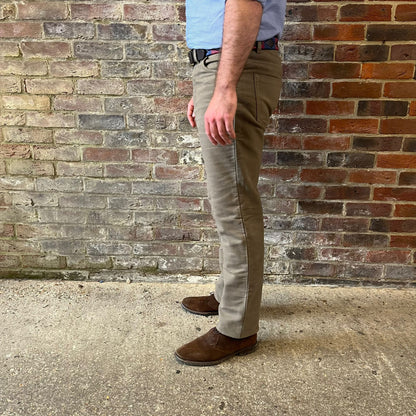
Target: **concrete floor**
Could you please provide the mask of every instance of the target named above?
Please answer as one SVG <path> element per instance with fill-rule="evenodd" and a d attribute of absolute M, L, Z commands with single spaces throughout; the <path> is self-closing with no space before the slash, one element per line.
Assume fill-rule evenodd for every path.
<path fill-rule="evenodd" d="M 174 361 L 173 352 L 178 346 L 214 327 L 217 319 L 195 316 L 183 311 L 179 303 L 183 296 L 208 294 L 213 284 L 112 283 L 2 280 L 0 284 L 0 416 L 69 416 L 180 415 L 193 416 L 242 415 L 399 416 L 416 415 L 416 289 L 404 289 L 265 285 L 261 319 L 260 343 L 256 352 L 247 356 L 234 358 L 218 366 L 201 368 L 184 366 Z"/>

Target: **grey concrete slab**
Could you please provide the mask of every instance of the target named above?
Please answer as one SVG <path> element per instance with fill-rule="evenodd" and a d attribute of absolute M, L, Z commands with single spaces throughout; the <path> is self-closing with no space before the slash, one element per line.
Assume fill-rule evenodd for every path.
<path fill-rule="evenodd" d="M 180 415 L 198 416 L 237 415 L 262 415 L 399 416 L 416 415 L 416 290 L 408 289 L 265 285 L 259 347 L 255 353 L 242 357 L 236 357 L 218 366 L 201 368 L 184 366 L 174 360 L 173 351 L 179 346 L 215 326 L 216 318 L 191 315 L 180 308 L 179 301 L 183 296 L 207 294 L 212 288 L 212 284 L 114 283 L 46 281 L 20 281 L 2 280 L 0 284 L 0 416 L 9 416 Z"/>

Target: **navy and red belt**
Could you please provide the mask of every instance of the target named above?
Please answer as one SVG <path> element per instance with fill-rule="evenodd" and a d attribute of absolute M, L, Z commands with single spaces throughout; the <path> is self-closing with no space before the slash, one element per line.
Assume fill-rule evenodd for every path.
<path fill-rule="evenodd" d="M 188 53 L 188 57 L 191 64 L 195 65 L 203 60 L 208 56 L 216 54 L 221 52 L 221 48 L 217 48 L 215 49 L 191 49 Z M 264 50 L 279 50 L 278 43 L 278 38 L 276 35 L 275 37 L 262 41 L 256 41 L 253 47 L 253 51 Z"/>

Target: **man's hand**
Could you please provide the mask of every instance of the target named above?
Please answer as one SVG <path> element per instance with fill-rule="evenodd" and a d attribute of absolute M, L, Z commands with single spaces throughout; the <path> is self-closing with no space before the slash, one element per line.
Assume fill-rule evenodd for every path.
<path fill-rule="evenodd" d="M 205 131 L 213 145 L 229 145 L 236 137 L 234 127 L 234 119 L 237 107 L 237 95 L 234 88 L 230 88 L 229 90 L 220 91 L 217 89 L 214 93 L 204 117 L 205 125 Z"/>
<path fill-rule="evenodd" d="M 244 66 L 256 39 L 263 12 L 262 6 L 258 1 L 248 0 L 227 0 L 225 6 L 223 42 L 220 61 L 218 69 L 215 88 L 212 99 L 205 114 L 205 131 L 213 145 L 229 145 L 236 137 L 234 126 L 234 120 L 237 107 L 237 84 Z"/>
<path fill-rule="evenodd" d="M 187 117 L 189 122 L 192 127 L 196 127 L 195 117 L 194 112 L 194 105 L 193 96 L 188 103 L 187 113 Z"/>

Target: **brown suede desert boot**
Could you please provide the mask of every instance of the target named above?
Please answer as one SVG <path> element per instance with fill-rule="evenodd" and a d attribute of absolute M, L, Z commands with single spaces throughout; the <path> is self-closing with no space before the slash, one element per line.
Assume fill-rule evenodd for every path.
<path fill-rule="evenodd" d="M 257 334 L 241 339 L 237 339 L 226 336 L 222 334 L 214 327 L 210 331 L 191 342 L 182 346 L 175 352 L 175 356 L 178 361 L 184 364 L 194 366 L 209 366 L 218 364 L 236 355 L 245 355 L 254 351 L 257 343 Z"/>
<path fill-rule="evenodd" d="M 218 310 L 219 304 L 215 298 L 214 294 L 208 295 L 210 296 L 189 297 L 183 299 L 181 305 L 185 310 L 189 312 L 194 314 L 207 316 L 214 315 L 218 315 Z"/>

